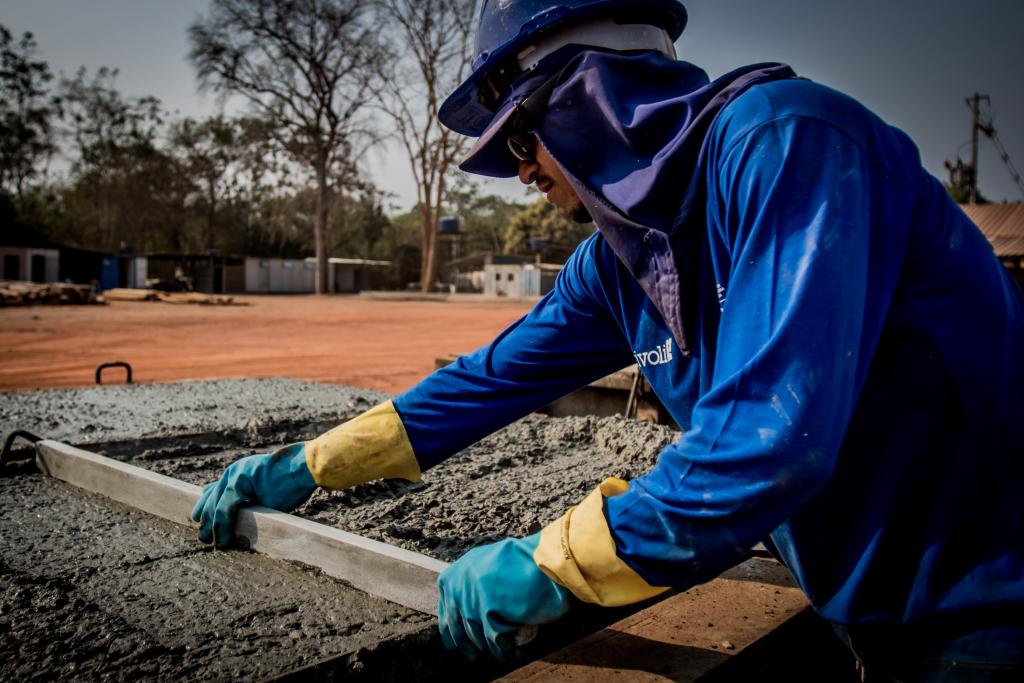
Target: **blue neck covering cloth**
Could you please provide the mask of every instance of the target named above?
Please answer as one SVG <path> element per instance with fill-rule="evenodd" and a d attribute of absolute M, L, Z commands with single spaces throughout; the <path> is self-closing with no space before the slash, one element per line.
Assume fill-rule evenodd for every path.
<path fill-rule="evenodd" d="M 545 113 L 534 133 L 559 166 L 611 247 L 659 311 L 684 356 L 691 350 L 684 328 L 683 286 L 686 257 L 683 238 L 694 231 L 684 227 L 690 225 L 703 231 L 705 138 L 713 121 L 722 108 L 754 84 L 796 76 L 788 66 L 767 63 L 743 67 L 710 82 L 704 71 L 686 62 L 672 60 L 657 52 L 625 53 L 584 50 L 575 55 L 565 68 L 563 81 L 553 90 Z M 459 167 L 464 171 L 497 177 L 516 176 L 519 163 L 508 150 L 502 129 L 523 97 L 539 87 L 553 72 L 530 72 L 520 77 L 484 133 Z"/>

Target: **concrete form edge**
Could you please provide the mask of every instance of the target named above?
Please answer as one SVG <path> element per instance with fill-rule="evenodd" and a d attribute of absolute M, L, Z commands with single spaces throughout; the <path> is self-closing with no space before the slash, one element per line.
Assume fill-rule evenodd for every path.
<path fill-rule="evenodd" d="M 406 549 L 398 548 L 292 515 L 259 506 L 249 506 L 240 510 L 235 534 L 248 542 L 251 549 L 275 558 L 298 562 L 316 568 L 365 592 L 422 612 L 437 615 L 437 575 L 447 567 L 447 563 Z M 44 440 L 36 444 L 37 466 L 45 474 L 135 508 L 179 524 L 196 527 L 189 516 L 202 491 L 200 487 L 56 441 Z"/>

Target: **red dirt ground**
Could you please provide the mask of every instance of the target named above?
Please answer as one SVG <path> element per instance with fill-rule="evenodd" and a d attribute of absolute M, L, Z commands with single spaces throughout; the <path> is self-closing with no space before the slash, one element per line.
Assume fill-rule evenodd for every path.
<path fill-rule="evenodd" d="M 208 306 L 146 302 L 112 302 L 103 306 L 40 306 L 0 309 L 0 391 L 92 385 L 97 365 L 119 359 L 132 364 L 135 382 L 162 382 L 191 379 L 285 376 L 394 392 L 408 388 L 433 369 L 436 356 L 469 351 L 485 343 L 532 307 L 530 303 L 493 301 L 384 301 L 355 296 L 269 296 L 235 298 L 246 306 Z M 104 383 L 123 383 L 122 369 L 105 370 Z"/>

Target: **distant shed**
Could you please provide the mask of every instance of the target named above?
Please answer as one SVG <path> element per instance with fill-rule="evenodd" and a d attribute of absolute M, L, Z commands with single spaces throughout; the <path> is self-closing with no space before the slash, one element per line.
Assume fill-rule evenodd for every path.
<path fill-rule="evenodd" d="M 335 293 L 357 293 L 365 290 L 381 288 L 383 281 L 392 265 L 392 261 L 348 258 L 329 257 L 328 291 Z M 315 269 L 315 259 L 306 259 L 313 262 Z"/>
<path fill-rule="evenodd" d="M 272 293 L 276 294 L 293 293 L 309 293 L 315 291 L 315 262 L 304 259 L 265 258 L 245 257 L 244 291 L 248 293 Z"/>
<path fill-rule="evenodd" d="M 30 281 L 41 283 L 58 281 L 59 275 L 60 258 L 57 246 L 28 229 L 6 231 L 0 243 L 0 260 L 2 267 L 0 278 L 7 280 Z"/>
<path fill-rule="evenodd" d="M 1013 275 L 1017 282 L 1024 288 L 1024 203 L 965 204 L 960 206 L 968 216 L 981 230 L 992 246 L 997 256 Z"/>
<path fill-rule="evenodd" d="M 54 282 L 58 281 L 60 261 L 58 249 L 11 246 L 0 246 L 0 257 L 2 257 L 2 279 L 9 280 L 31 281 L 39 283 Z"/>
<path fill-rule="evenodd" d="M 251 293 L 311 293 L 315 291 L 316 277 L 316 258 L 294 259 L 246 257 L 245 262 L 245 291 Z M 379 286 L 385 272 L 391 265 L 390 261 L 331 257 L 329 261 L 328 278 L 328 293 L 355 293 Z"/>

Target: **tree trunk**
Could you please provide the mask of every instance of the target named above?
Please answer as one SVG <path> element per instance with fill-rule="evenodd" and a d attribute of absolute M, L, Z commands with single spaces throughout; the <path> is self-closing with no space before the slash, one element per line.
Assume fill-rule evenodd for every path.
<path fill-rule="evenodd" d="M 429 201 L 425 213 L 427 217 L 425 223 L 429 237 L 429 260 L 425 266 L 425 272 L 429 272 L 430 284 L 438 278 L 438 253 L 439 233 L 438 225 L 441 217 L 442 205 L 445 189 L 444 173 L 446 172 L 446 166 L 441 166 L 438 170 L 437 182 L 432 187 L 424 187 L 426 197 L 431 198 L 431 189 L 433 189 L 433 201 Z"/>
<path fill-rule="evenodd" d="M 215 198 L 216 196 L 213 182 L 208 181 L 208 206 L 206 232 L 206 247 L 208 252 L 214 249 L 214 233 L 215 211 Z"/>
<path fill-rule="evenodd" d="M 322 156 L 317 163 L 317 181 L 318 185 L 317 204 L 317 211 L 315 227 L 316 285 L 315 293 L 319 295 L 328 293 L 328 258 L 326 244 L 326 237 L 328 214 L 328 198 L 326 158 Z"/>
<path fill-rule="evenodd" d="M 436 275 L 436 250 L 437 234 L 436 222 L 433 218 L 434 212 L 428 201 L 421 205 L 421 225 L 422 243 L 421 266 L 421 292 L 428 293 L 432 290 Z"/>
<path fill-rule="evenodd" d="M 104 173 L 101 177 L 101 194 L 100 209 L 99 232 L 101 236 L 101 243 L 105 245 L 112 250 L 116 250 L 119 246 L 114 244 L 114 238 L 111 217 L 109 184 Z"/>

